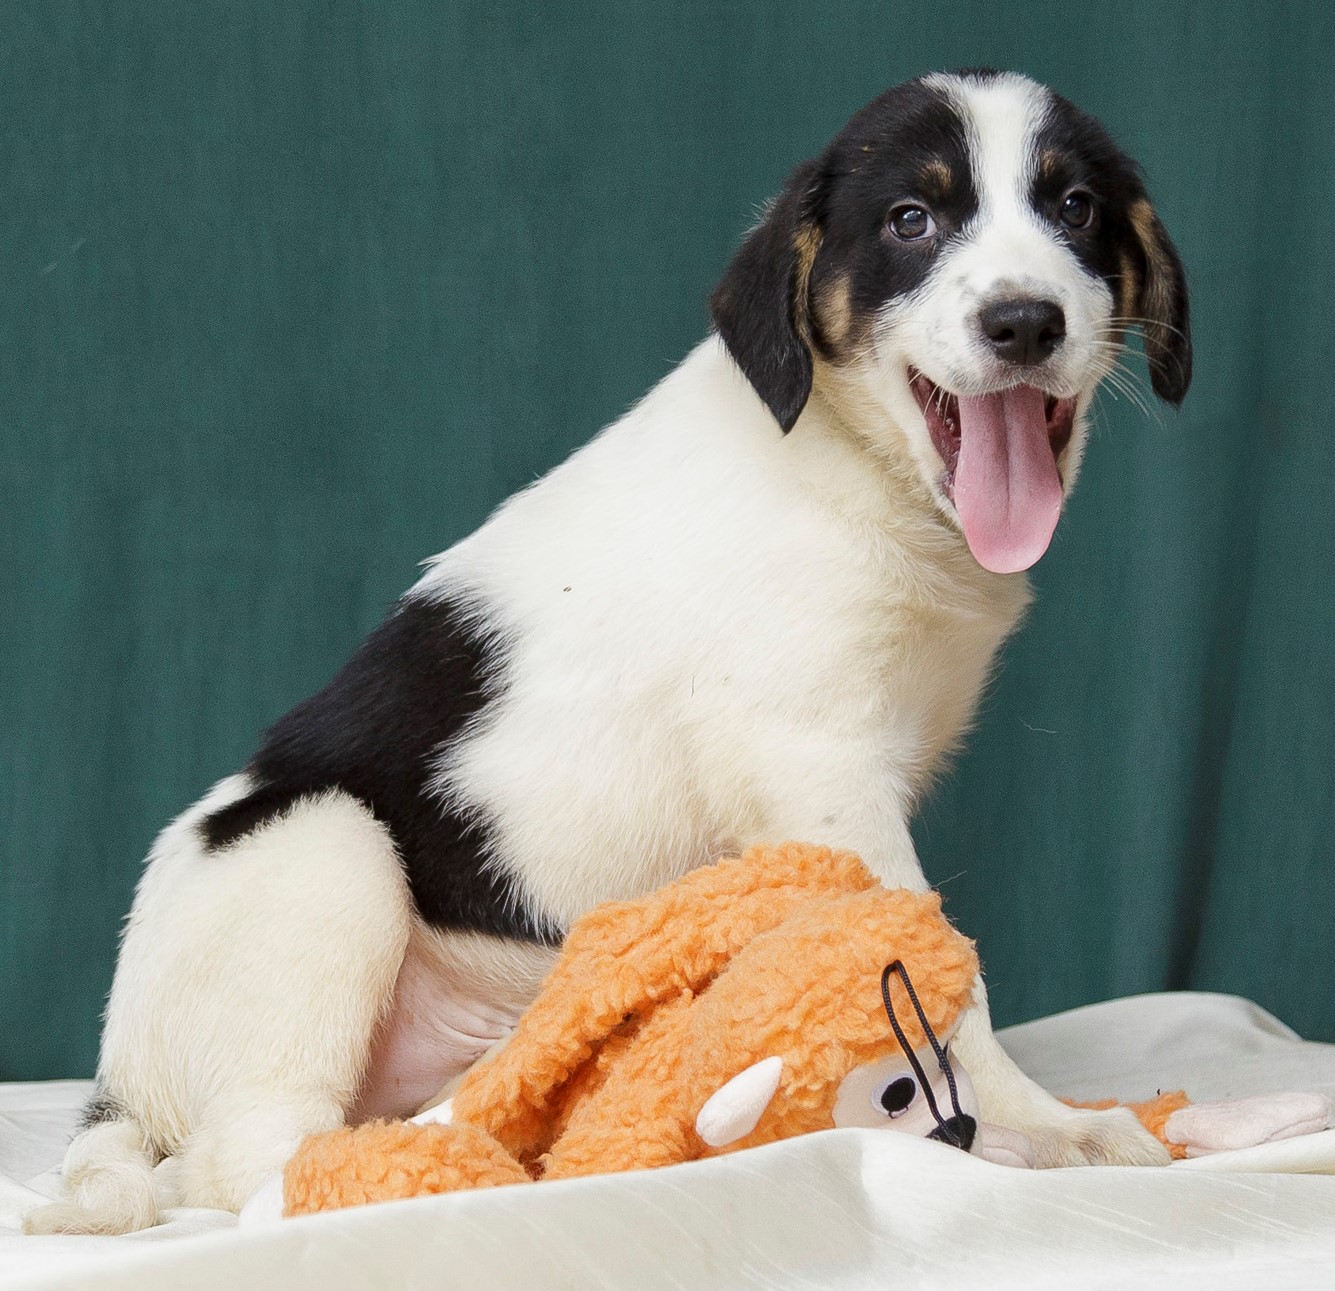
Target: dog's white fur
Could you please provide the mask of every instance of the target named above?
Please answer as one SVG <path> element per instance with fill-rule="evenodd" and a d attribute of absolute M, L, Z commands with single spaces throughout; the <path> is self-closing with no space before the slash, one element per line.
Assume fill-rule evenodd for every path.
<path fill-rule="evenodd" d="M 819 365 L 812 398 L 786 437 L 714 337 L 705 341 L 635 409 L 434 562 L 411 595 L 465 599 L 509 638 L 504 690 L 460 740 L 439 752 L 436 782 L 442 797 L 484 815 L 492 827 L 492 859 L 534 913 L 564 927 L 599 901 L 646 892 L 719 855 L 759 841 L 810 839 L 858 851 L 888 885 L 925 886 L 907 824 L 917 799 L 967 727 L 1000 645 L 1021 620 L 1030 594 L 1024 576 L 986 573 L 970 555 L 939 486 L 941 466 L 906 382 L 910 363 L 952 389 L 1001 385 L 966 326 L 977 301 L 1007 279 L 1057 295 L 1072 337 L 1052 376 L 1083 398 L 1062 468 L 1069 489 L 1084 441 L 1084 410 L 1104 368 L 1111 297 L 1027 214 L 1019 195 L 1044 92 L 1019 78 L 950 87 L 972 122 L 984 201 L 975 232 L 915 299 L 886 313 L 866 360 L 838 374 Z M 91 1128 L 72 1147 L 66 1174 L 77 1204 L 37 1213 L 32 1227 L 118 1231 L 154 1221 L 151 1154 L 175 1154 L 179 1200 L 237 1209 L 307 1132 L 337 1124 L 354 1105 L 378 1018 L 386 1018 L 410 938 L 459 972 L 456 1067 L 503 1034 L 538 983 L 549 952 L 427 930 L 416 920 L 387 830 L 338 791 L 309 801 L 218 855 L 205 856 L 193 824 L 247 787 L 234 776 L 164 831 L 152 852 L 126 933 L 107 1017 L 100 1074 L 135 1118 Z M 1129 1114 L 1073 1111 L 1048 1096 L 1013 1067 L 991 1035 L 983 986 L 955 1042 L 989 1120 L 1029 1133 L 1041 1164 L 1164 1159 Z M 997 891 L 1005 893 L 1004 857 L 995 857 Z"/>

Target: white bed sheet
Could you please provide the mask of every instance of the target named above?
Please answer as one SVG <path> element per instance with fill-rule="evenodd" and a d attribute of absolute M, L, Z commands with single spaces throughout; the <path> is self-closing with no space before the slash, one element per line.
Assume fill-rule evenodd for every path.
<path fill-rule="evenodd" d="M 1184 1288 L 1335 1287 L 1335 1131 L 1159 1169 L 1010 1170 L 926 1141 L 872 1131 L 832 1131 L 753 1151 L 667 1169 L 367 1207 L 243 1231 L 223 1212 L 177 1210 L 158 1228 L 122 1238 L 20 1236 L 19 1215 L 56 1192 L 55 1169 L 89 1084 L 65 1081 L 0 1087 L 0 1287 L 157 1290 L 407 1288 L 812 1288 Z M 1002 1036 L 1017 1061 L 1050 1088 L 1073 1097 L 1143 1098 L 1162 1088 L 1184 1087 L 1199 1100 L 1292 1088 L 1335 1094 L 1335 1045 L 1306 1043 L 1254 1004 L 1229 996 L 1166 993 L 1108 1002 L 1011 1029 Z"/>

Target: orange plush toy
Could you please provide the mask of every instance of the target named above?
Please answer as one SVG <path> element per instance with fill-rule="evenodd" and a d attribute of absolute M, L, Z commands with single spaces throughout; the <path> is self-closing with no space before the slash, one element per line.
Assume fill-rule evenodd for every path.
<path fill-rule="evenodd" d="M 971 998 L 978 962 L 973 945 L 944 919 L 938 895 L 882 888 L 854 855 L 790 843 L 704 867 L 643 900 L 602 905 L 575 925 L 538 998 L 509 1040 L 473 1068 L 456 1089 L 447 1123 L 375 1122 L 307 1138 L 282 1173 L 283 1210 L 288 1216 L 424 1194 L 674 1164 L 836 1126 L 878 1126 L 932 1138 L 1004 1163 L 1029 1164 L 1024 1136 L 982 1123 L 968 1075 L 949 1055 L 948 1041 Z M 1173 1095 L 1135 1109 L 1162 1140 L 1168 1114 L 1186 1100 Z M 1270 1120 L 1250 1141 L 1297 1132 L 1288 1109 L 1276 1120 L 1271 1099 Z"/>
<path fill-rule="evenodd" d="M 701 869 L 642 900 L 603 905 L 575 924 L 540 994 L 508 1041 L 469 1073 L 454 1093 L 451 1124 L 373 1123 L 310 1137 L 284 1170 L 285 1213 L 295 1214 L 419 1194 L 672 1164 L 837 1125 L 878 1123 L 971 1146 L 976 1136 L 977 1105 L 965 1074 L 950 1063 L 944 1046 L 969 998 L 979 965 L 972 944 L 944 919 L 937 894 L 884 889 L 856 857 L 806 845 L 761 848 Z"/>

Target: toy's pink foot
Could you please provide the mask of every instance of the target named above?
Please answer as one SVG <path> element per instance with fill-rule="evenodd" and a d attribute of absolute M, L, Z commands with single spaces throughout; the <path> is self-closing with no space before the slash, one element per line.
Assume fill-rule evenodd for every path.
<path fill-rule="evenodd" d="M 1240 1149 L 1320 1131 L 1327 1128 L 1335 1103 L 1325 1095 L 1306 1093 L 1281 1093 L 1192 1105 L 1175 1112 L 1166 1122 L 1165 1135 L 1169 1142 L 1186 1146 L 1188 1157 L 1197 1157 L 1223 1151 Z"/>

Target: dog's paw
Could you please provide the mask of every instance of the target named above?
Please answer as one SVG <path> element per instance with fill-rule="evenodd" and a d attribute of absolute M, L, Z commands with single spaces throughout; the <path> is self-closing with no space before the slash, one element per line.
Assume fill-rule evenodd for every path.
<path fill-rule="evenodd" d="M 1042 1168 L 1095 1165 L 1150 1166 L 1167 1165 L 1171 1159 L 1169 1150 L 1142 1126 L 1134 1113 L 1127 1109 L 1091 1110 L 1071 1108 L 1056 1104 L 1031 1123 L 1016 1127 L 1029 1137 L 1035 1167 Z"/>

